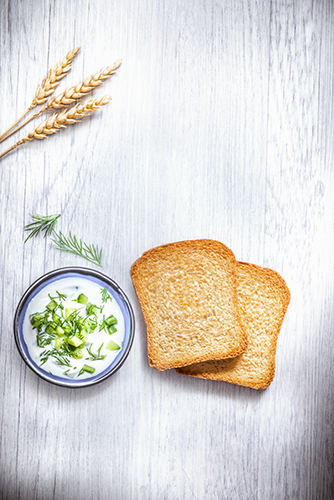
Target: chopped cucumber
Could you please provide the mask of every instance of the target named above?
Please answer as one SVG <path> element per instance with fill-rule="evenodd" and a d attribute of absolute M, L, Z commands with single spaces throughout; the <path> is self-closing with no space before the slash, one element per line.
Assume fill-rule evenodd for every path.
<path fill-rule="evenodd" d="M 81 359 L 83 356 L 83 351 L 80 349 L 75 349 L 71 354 L 72 357 L 76 359 Z"/>
<path fill-rule="evenodd" d="M 55 340 L 55 344 L 54 346 L 56 350 L 59 350 L 63 344 L 65 342 L 60 338 L 56 338 Z"/>
<path fill-rule="evenodd" d="M 66 308 L 65 311 L 65 318 L 67 318 L 73 314 L 76 310 L 75 308 L 71 307 L 70 308 Z"/>
<path fill-rule="evenodd" d="M 50 303 L 46 305 L 46 307 L 49 311 L 53 311 L 57 308 L 58 304 L 53 298 Z"/>
<path fill-rule="evenodd" d="M 53 312 L 52 317 L 53 322 L 54 322 L 59 325 L 61 323 L 61 319 L 59 315 L 55 313 L 54 314 Z"/>
<path fill-rule="evenodd" d="M 82 346 L 83 342 L 82 341 L 79 337 L 75 335 L 76 336 L 74 336 L 68 340 L 68 344 L 69 344 L 77 348 L 77 347 Z"/>
<path fill-rule="evenodd" d="M 44 324 L 45 320 L 44 316 L 43 315 L 39 313 L 36 313 L 32 315 L 31 314 L 30 321 L 33 327 L 38 327 Z"/>
<path fill-rule="evenodd" d="M 82 368 L 79 373 L 79 375 L 83 373 L 83 372 L 87 372 L 92 374 L 93 373 L 95 372 L 95 368 L 92 367 L 88 365 L 84 364 Z"/>
<path fill-rule="evenodd" d="M 82 344 L 84 345 L 86 342 L 87 341 L 87 337 L 88 335 L 86 330 L 81 330 L 80 332 L 75 335 L 80 339 L 81 339 Z"/>
<path fill-rule="evenodd" d="M 108 331 L 110 335 L 116 332 L 117 332 L 117 328 L 113 326 L 111 326 L 107 328 Z"/>
<path fill-rule="evenodd" d="M 110 340 L 107 345 L 106 348 L 107 349 L 111 351 L 113 351 L 121 349 L 121 347 L 112 340 Z"/>
<path fill-rule="evenodd" d="M 55 323 L 51 322 L 49 322 L 45 329 L 46 333 L 55 333 L 57 326 Z"/>
<path fill-rule="evenodd" d="M 77 299 L 77 302 L 81 304 L 86 305 L 88 301 L 88 297 L 86 295 L 82 294 L 80 294 Z"/>
<path fill-rule="evenodd" d="M 49 295 L 50 300 L 44 311 L 33 314 L 29 318 L 33 329 L 37 331 L 36 336 L 37 345 L 45 350 L 40 354 L 41 366 L 51 357 L 57 365 L 62 365 L 66 367 L 65 375 L 73 377 L 73 366 L 70 359 L 83 359 L 85 347 L 90 357 L 84 358 L 94 363 L 105 358 L 107 354 L 101 354 L 103 341 L 98 350 L 94 353 L 92 342 L 88 341 L 89 335 L 94 332 L 105 332 L 112 334 L 116 332 L 117 318 L 112 314 L 105 319 L 100 317 L 106 302 L 112 299 L 107 290 L 101 288 L 102 303 L 101 307 L 90 302 L 87 296 L 82 293 L 70 302 L 63 303 L 67 297 L 59 292 L 53 297 Z M 95 368 L 84 364 L 77 376 L 81 375 L 86 372 L 91 374 L 95 372 Z M 109 341 L 105 349 L 115 351 L 122 349 L 115 341 Z M 71 307 L 73 303 L 81 304 L 86 307 Z"/>
<path fill-rule="evenodd" d="M 95 305 L 88 302 L 86 306 L 87 315 L 89 316 L 92 315 L 96 316 L 99 308 Z"/>
<path fill-rule="evenodd" d="M 110 316 L 106 319 L 105 318 L 105 322 L 108 327 L 117 324 L 117 318 L 116 320 L 115 316 L 112 315 Z"/>
<path fill-rule="evenodd" d="M 61 337 L 62 336 L 64 336 L 64 332 L 65 333 L 63 328 L 61 326 L 57 326 L 55 331 L 57 335 Z"/>

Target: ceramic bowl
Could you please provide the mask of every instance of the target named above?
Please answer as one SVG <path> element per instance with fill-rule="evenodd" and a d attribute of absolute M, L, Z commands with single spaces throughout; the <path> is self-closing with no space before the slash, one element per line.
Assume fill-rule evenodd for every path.
<path fill-rule="evenodd" d="M 52 271 L 44 275 L 34 282 L 24 293 L 17 307 L 14 318 L 14 334 L 17 347 L 21 356 L 30 369 L 43 379 L 53 384 L 64 387 L 71 388 L 80 388 L 90 386 L 101 382 L 109 377 L 120 369 L 129 354 L 133 343 L 135 327 L 133 311 L 129 300 L 124 292 L 117 283 L 105 275 L 95 270 L 79 267 L 67 267 Z M 88 378 L 80 379 L 80 377 L 73 378 L 60 376 L 52 374 L 44 369 L 35 362 L 30 353 L 24 337 L 23 326 L 24 321 L 30 301 L 45 287 L 62 278 L 84 278 L 96 283 L 103 288 L 107 288 L 107 290 L 120 309 L 124 320 L 124 334 L 123 345 L 110 364 L 104 371 L 95 375 L 93 374 Z"/>

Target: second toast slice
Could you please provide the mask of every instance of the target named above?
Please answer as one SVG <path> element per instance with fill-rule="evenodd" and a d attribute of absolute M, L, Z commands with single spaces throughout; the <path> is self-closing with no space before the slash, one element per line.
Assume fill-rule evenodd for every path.
<path fill-rule="evenodd" d="M 270 385 L 274 377 L 275 371 L 275 360 L 277 340 L 290 299 L 290 292 L 283 278 L 273 270 L 250 264 L 237 262 L 237 289 L 242 322 L 248 334 L 249 344 L 245 352 L 234 359 L 215 361 L 209 361 L 177 369 L 178 373 L 185 375 L 207 379 L 223 381 L 257 389 L 264 389 Z"/>
<path fill-rule="evenodd" d="M 237 302 L 236 279 L 236 260 L 232 251 L 219 241 L 201 239 L 185 241 L 159 246 L 144 253 L 131 267 L 131 276 L 144 317 L 147 331 L 147 348 L 149 364 L 159 370 L 174 368 L 205 361 L 234 357 L 244 352 L 247 346 L 247 336 L 241 325 Z"/>

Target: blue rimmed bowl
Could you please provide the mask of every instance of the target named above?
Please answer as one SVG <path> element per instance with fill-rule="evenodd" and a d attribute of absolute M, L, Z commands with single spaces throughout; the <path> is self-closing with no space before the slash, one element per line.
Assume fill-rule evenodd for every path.
<path fill-rule="evenodd" d="M 44 275 L 34 282 L 24 293 L 17 307 L 14 318 L 14 335 L 16 344 L 19 352 L 24 361 L 30 369 L 43 379 L 49 382 L 59 386 L 71 388 L 80 388 L 94 385 L 103 381 L 119 370 L 128 356 L 133 343 L 135 329 L 134 314 L 129 300 L 124 292 L 117 283 L 107 276 L 95 270 L 79 267 L 67 267 L 52 271 Z M 108 292 L 119 307 L 123 316 L 124 324 L 124 337 L 122 347 L 108 367 L 102 372 L 84 379 L 64 377 L 54 375 L 45 370 L 34 361 L 30 353 L 24 337 L 23 326 L 24 321 L 30 301 L 46 286 L 64 278 L 83 278 L 96 283 L 103 288 L 107 288 Z"/>

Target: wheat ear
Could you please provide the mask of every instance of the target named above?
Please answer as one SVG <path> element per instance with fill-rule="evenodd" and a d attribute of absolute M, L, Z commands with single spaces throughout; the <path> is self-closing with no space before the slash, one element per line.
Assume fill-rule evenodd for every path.
<path fill-rule="evenodd" d="M 61 94 L 55 97 L 50 98 L 47 103 L 45 109 L 53 108 L 58 109 L 65 107 L 70 104 L 81 98 L 86 96 L 86 94 L 90 92 L 103 83 L 107 79 L 111 77 L 121 65 L 122 61 L 118 60 L 111 66 L 102 69 L 93 75 L 85 79 L 76 85 L 67 89 Z"/>
<path fill-rule="evenodd" d="M 30 106 L 29 110 L 38 105 L 42 104 L 47 101 L 48 97 L 54 92 L 60 81 L 68 72 L 71 68 L 71 63 L 81 47 L 79 47 L 69 52 L 61 62 L 57 63 L 55 67 L 49 70 L 47 77 L 44 78 L 41 85 L 38 85 L 36 91 L 35 96 Z"/>
<path fill-rule="evenodd" d="M 36 139 L 43 139 L 56 133 L 67 125 L 76 123 L 80 121 L 85 117 L 97 110 L 102 106 L 107 104 L 111 101 L 111 96 L 105 96 L 99 99 L 93 99 L 76 105 L 68 110 L 63 110 L 60 114 L 55 113 L 36 127 L 24 137 L 18 141 L 0 155 L 1 158 L 14 149 L 15 149 L 26 142 Z"/>
<path fill-rule="evenodd" d="M 107 79 L 113 75 L 122 63 L 122 60 L 118 60 L 111 66 L 102 69 L 93 75 L 80 82 L 75 86 L 68 88 L 57 96 L 49 99 L 40 110 L 35 113 L 15 129 L 10 132 L 4 139 L 16 132 L 30 121 L 39 116 L 46 110 L 57 109 L 61 109 L 69 105 L 74 103 L 79 99 L 86 96 L 90 92 L 103 83 Z"/>
<path fill-rule="evenodd" d="M 60 81 L 70 70 L 72 61 L 79 51 L 81 47 L 77 47 L 76 49 L 69 51 L 63 60 L 55 65 L 55 67 L 50 69 L 47 75 L 43 80 L 41 84 L 38 85 L 32 103 L 21 117 L 9 128 L 2 134 L 0 136 L 0 143 L 22 127 L 17 127 L 14 131 L 10 132 L 28 113 L 32 109 L 36 106 L 45 103 L 50 95 L 54 92 Z"/>

